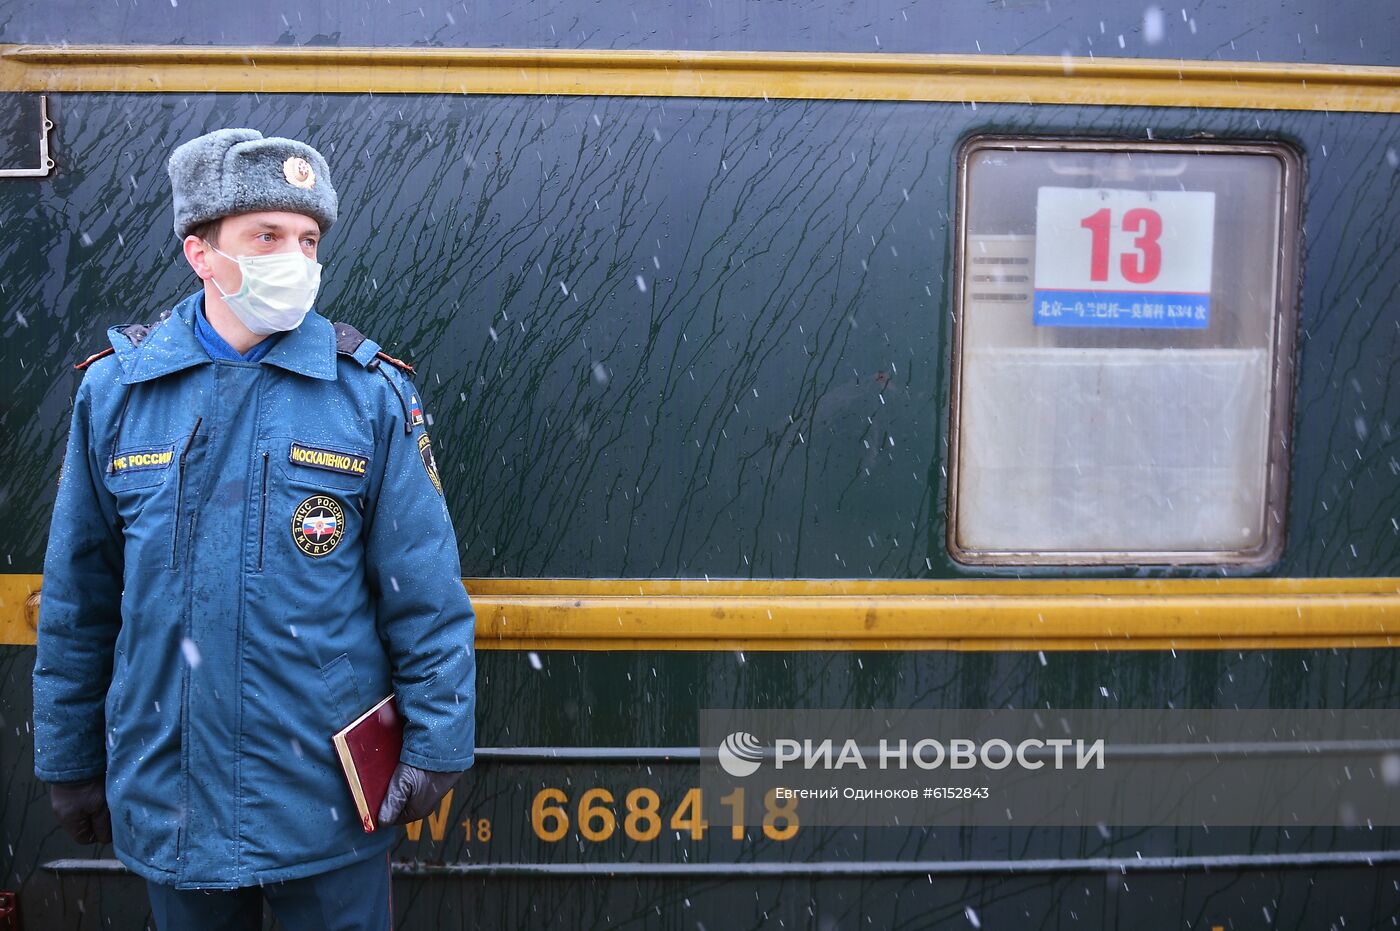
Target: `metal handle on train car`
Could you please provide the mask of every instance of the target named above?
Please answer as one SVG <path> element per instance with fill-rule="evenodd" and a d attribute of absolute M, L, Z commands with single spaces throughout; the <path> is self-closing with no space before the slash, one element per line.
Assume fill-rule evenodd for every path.
<path fill-rule="evenodd" d="M 47 177 L 55 166 L 55 161 L 49 154 L 49 132 L 54 128 L 54 123 L 48 118 L 46 96 L 40 94 L 40 127 L 39 142 L 40 166 L 36 168 L 12 168 L 0 169 L 0 177 Z"/>

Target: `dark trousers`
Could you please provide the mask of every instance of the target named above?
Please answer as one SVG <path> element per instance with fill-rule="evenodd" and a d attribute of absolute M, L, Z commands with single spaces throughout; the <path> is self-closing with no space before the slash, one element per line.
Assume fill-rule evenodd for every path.
<path fill-rule="evenodd" d="M 177 890 L 173 886 L 147 882 L 155 925 L 159 931 L 259 931 L 262 926 L 262 909 L 264 897 L 285 931 L 391 931 L 392 911 L 388 853 L 334 870 L 308 877 L 233 890 Z"/>

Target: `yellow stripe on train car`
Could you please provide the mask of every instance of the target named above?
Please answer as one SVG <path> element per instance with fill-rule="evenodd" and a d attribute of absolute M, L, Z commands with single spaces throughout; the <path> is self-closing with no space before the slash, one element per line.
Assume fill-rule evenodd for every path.
<path fill-rule="evenodd" d="M 947 581 L 519 579 L 464 579 L 477 613 L 476 646 L 480 649 L 533 650 L 954 650 L 958 651 L 1270 649 L 1387 647 L 1400 645 L 1400 578 L 1320 578 Z M 40 575 L 0 574 L 0 643 L 34 644 L 42 579 Z"/>
<path fill-rule="evenodd" d="M 0 44 L 0 89 L 11 92 L 148 92 L 477 94 L 820 99 L 1113 105 L 1400 113 L 1400 68 L 1376 66 L 1043 56 L 580 49 L 121 46 Z"/>

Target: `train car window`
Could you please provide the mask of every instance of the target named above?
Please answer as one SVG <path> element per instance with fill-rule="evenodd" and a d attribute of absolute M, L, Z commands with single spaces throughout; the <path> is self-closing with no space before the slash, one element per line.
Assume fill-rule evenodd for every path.
<path fill-rule="evenodd" d="M 1282 542 L 1298 234 L 1298 158 L 1290 147 L 1272 144 L 1186 144 L 980 137 L 963 146 L 961 157 L 955 327 L 949 541 L 954 558 L 970 563 L 1019 564 L 1265 563 L 1276 559 Z"/>

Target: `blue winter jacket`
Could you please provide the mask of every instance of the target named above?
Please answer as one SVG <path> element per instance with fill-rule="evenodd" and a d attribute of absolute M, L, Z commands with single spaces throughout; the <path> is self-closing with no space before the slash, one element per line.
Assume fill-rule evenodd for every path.
<path fill-rule="evenodd" d="M 396 831 L 364 832 L 332 746 L 331 735 L 393 690 L 407 723 L 401 761 L 432 771 L 458 771 L 472 766 L 475 746 L 474 612 L 461 583 L 457 546 L 415 388 L 371 340 L 312 311 L 259 362 L 211 360 L 191 327 L 204 295 L 187 296 L 155 327 L 113 327 L 108 334 L 115 352 L 90 364 L 78 389 L 45 562 L 34 685 L 36 774 L 51 783 L 105 777 L 116 853 L 136 874 L 182 888 L 231 888 L 309 875 L 383 853 Z"/>

